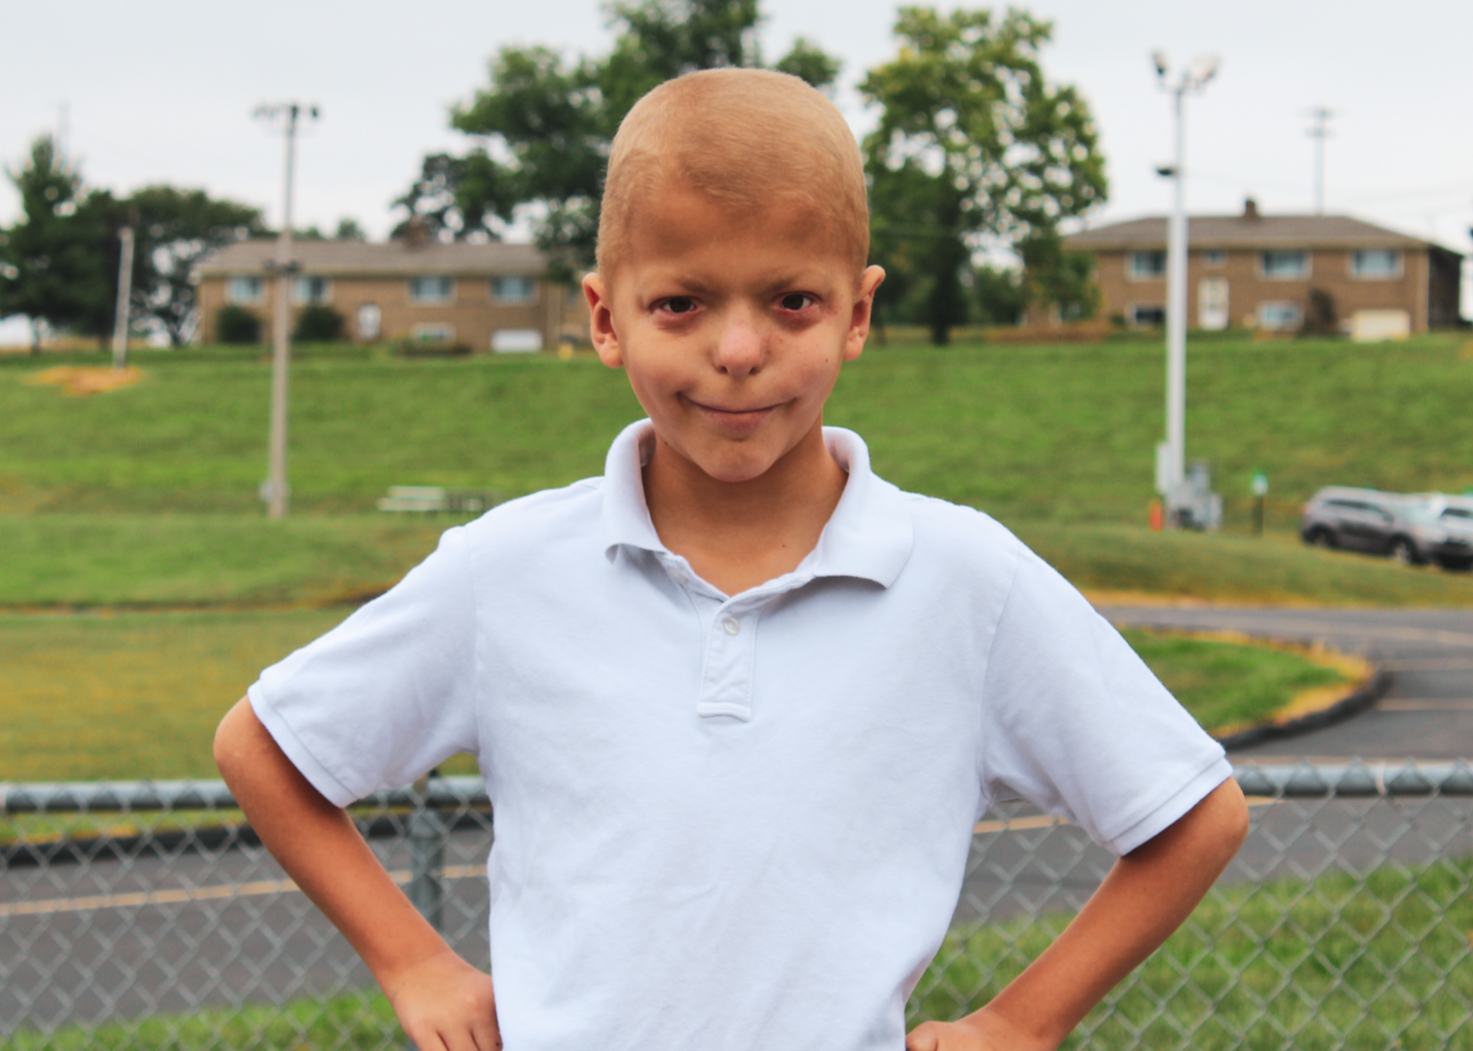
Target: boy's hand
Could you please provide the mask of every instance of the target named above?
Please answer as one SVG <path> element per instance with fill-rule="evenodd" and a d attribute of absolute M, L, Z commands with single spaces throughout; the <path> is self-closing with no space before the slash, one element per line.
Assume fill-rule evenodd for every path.
<path fill-rule="evenodd" d="M 917 1026 L 907 1037 L 906 1051 L 1041 1051 L 1047 1046 L 1037 1039 L 1019 1031 L 1002 1019 L 995 1017 L 985 1009 L 953 1023 L 929 1022 Z"/>
<path fill-rule="evenodd" d="M 406 1034 L 419 1051 L 498 1051 L 503 1047 L 496 1018 L 492 978 L 463 961 L 455 952 L 447 951 L 424 959 L 406 968 L 382 984 Z"/>

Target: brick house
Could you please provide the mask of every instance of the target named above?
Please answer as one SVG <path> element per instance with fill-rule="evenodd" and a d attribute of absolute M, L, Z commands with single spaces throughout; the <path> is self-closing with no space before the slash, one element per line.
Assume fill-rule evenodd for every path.
<path fill-rule="evenodd" d="M 1307 325 L 1338 330 L 1363 339 L 1391 338 L 1459 322 L 1461 254 L 1348 216 L 1297 215 L 1263 216 L 1250 198 L 1241 215 L 1191 217 L 1188 226 L 1188 327 L 1212 330 L 1233 327 L 1292 332 Z M 1103 226 L 1065 237 L 1066 248 L 1093 254 L 1102 301 L 1100 316 L 1138 327 L 1164 324 L 1167 296 L 1166 265 L 1167 219 L 1150 217 Z"/>
<path fill-rule="evenodd" d="M 328 304 L 345 318 L 345 337 L 360 343 L 407 340 L 430 344 L 465 345 L 476 351 L 529 351 L 555 347 L 561 340 L 588 341 L 588 314 L 580 288 L 555 284 L 545 279 L 545 260 L 534 246 L 502 243 L 443 243 L 413 239 L 386 242 L 302 240 L 293 242 L 293 255 L 300 266 L 293 278 L 293 315 L 307 304 Z M 196 339 L 207 343 L 216 340 L 219 308 L 231 303 L 258 315 L 267 334 L 274 314 L 275 281 L 271 269 L 278 248 L 275 240 L 249 240 L 225 246 L 195 267 L 201 320 Z"/>

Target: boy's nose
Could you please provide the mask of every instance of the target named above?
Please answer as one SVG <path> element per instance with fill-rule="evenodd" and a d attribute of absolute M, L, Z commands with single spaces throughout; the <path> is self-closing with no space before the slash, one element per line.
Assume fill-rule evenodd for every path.
<path fill-rule="evenodd" d="M 757 371 L 761 368 L 764 355 L 764 339 L 760 328 L 745 311 L 732 311 L 725 319 L 716 345 L 715 363 L 719 370 L 735 378 L 740 378 Z"/>

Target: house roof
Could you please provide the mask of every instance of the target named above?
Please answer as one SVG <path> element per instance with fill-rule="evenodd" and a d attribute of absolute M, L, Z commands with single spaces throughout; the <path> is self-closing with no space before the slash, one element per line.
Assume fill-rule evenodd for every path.
<path fill-rule="evenodd" d="M 291 252 L 305 274 L 340 277 L 355 276 L 401 276 L 426 275 L 481 276 L 539 273 L 545 269 L 545 259 L 534 245 L 494 242 L 478 244 L 461 242 L 412 245 L 404 241 L 381 243 L 341 240 L 294 240 Z M 226 245 L 196 265 L 199 276 L 260 273 L 277 257 L 276 239 L 256 239 Z"/>
<path fill-rule="evenodd" d="M 1243 215 L 1195 216 L 1188 219 L 1188 241 L 1194 249 L 1213 248 L 1271 249 L 1276 248 L 1429 248 L 1447 252 L 1443 247 L 1347 216 L 1329 215 Z M 1146 217 L 1102 226 L 1068 236 L 1063 240 L 1069 249 L 1093 251 L 1166 247 L 1168 218 Z"/>

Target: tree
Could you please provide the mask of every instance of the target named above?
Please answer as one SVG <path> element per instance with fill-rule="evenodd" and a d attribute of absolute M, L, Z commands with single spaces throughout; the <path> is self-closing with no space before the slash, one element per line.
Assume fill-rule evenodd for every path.
<path fill-rule="evenodd" d="M 367 241 L 367 234 L 355 218 L 342 216 L 339 220 L 333 235 L 333 240 L 346 241 Z"/>
<path fill-rule="evenodd" d="M 897 284 L 924 283 L 928 290 L 928 318 L 934 343 L 947 343 L 951 328 L 967 319 L 966 286 L 973 257 L 984 247 L 1002 245 L 1015 250 L 1056 240 L 1059 222 L 1085 213 L 1105 200 L 1107 184 L 1096 131 L 1086 102 L 1074 87 L 1047 82 L 1037 55 L 1051 35 L 1051 25 L 1015 8 L 1000 16 L 989 10 L 959 10 L 946 15 L 925 7 L 903 7 L 893 30 L 901 45 L 898 57 L 868 72 L 859 89 L 866 99 L 881 109 L 880 122 L 864 143 L 880 262 L 892 257 L 915 268 Z M 897 244 L 906 237 L 920 244 L 902 253 Z M 1059 280 L 1038 281 L 1039 289 L 1053 289 Z"/>
<path fill-rule="evenodd" d="M 190 274 L 199 258 L 229 242 L 267 234 L 259 208 L 209 196 L 204 190 L 155 185 L 142 188 L 120 203 L 135 224 L 136 240 L 132 303 L 135 318 L 152 319 L 164 329 L 173 345 L 186 343 L 196 322 L 196 297 Z"/>
<path fill-rule="evenodd" d="M 22 217 L 5 233 L 5 265 L 0 268 L 0 300 L 6 312 L 28 315 L 32 324 L 32 354 L 39 354 L 43 323 L 57 329 L 70 329 L 90 335 L 104 336 L 109 328 L 115 291 L 119 250 L 115 235 L 116 203 L 106 191 L 88 191 L 78 171 L 61 160 L 49 135 L 35 140 L 28 157 L 18 170 L 6 169 L 21 198 Z"/>
<path fill-rule="evenodd" d="M 569 280 L 575 268 L 592 266 L 602 181 L 610 142 L 622 118 L 644 93 L 665 80 L 701 68 L 762 65 L 756 33 L 761 19 L 758 0 L 624 0 L 609 8 L 618 35 L 607 56 L 569 59 L 545 47 L 503 47 L 489 62 L 489 85 L 452 113 L 452 127 L 484 141 L 463 156 L 441 153 L 425 157 L 419 178 L 395 204 L 408 214 L 395 235 L 417 218 L 431 235 L 442 240 L 500 236 L 519 210 L 532 217 L 537 243 L 548 253 L 556 275 Z M 775 66 L 823 87 L 838 75 L 838 61 L 801 39 Z"/>

